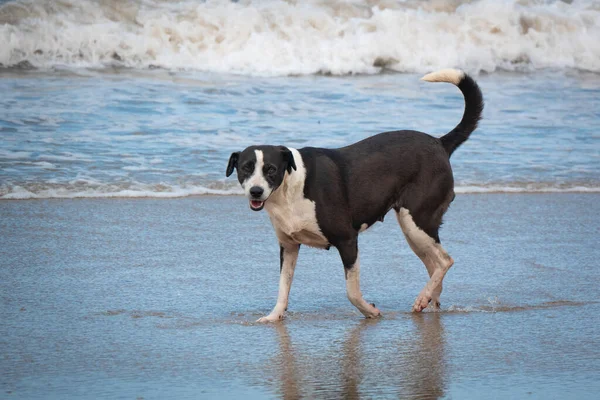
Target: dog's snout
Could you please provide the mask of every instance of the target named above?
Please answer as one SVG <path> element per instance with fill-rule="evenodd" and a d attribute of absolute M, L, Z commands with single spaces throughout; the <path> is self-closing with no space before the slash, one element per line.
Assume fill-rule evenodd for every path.
<path fill-rule="evenodd" d="M 258 186 L 252 186 L 249 191 L 252 197 L 256 198 L 260 198 L 264 192 L 264 189 Z"/>

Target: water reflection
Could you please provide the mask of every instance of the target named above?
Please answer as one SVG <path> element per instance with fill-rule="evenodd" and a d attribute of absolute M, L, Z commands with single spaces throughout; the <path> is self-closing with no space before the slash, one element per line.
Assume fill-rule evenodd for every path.
<path fill-rule="evenodd" d="M 278 393 L 285 399 L 311 398 L 315 397 L 356 399 L 389 396 L 410 399 L 436 399 L 444 396 L 446 379 L 444 327 L 439 313 L 425 313 L 408 317 L 402 321 L 362 320 L 341 335 L 325 334 L 331 338 L 321 336 L 315 339 L 296 332 L 302 329 L 290 322 L 275 325 L 279 349 L 273 361 L 275 371 L 272 381 Z M 402 329 L 398 330 L 399 325 L 403 325 Z"/>
<path fill-rule="evenodd" d="M 445 358 L 445 339 L 441 313 L 414 314 L 412 318 L 415 328 L 415 335 L 411 337 L 401 338 L 397 345 L 405 360 L 398 372 L 400 384 L 398 387 L 401 398 L 437 399 L 444 395 L 446 373 Z"/>
<path fill-rule="evenodd" d="M 296 399 L 300 398 L 299 377 L 299 373 L 295 353 L 291 341 L 288 329 L 284 323 L 277 323 L 276 326 L 279 345 L 279 355 L 282 359 L 277 363 L 280 371 L 279 381 L 281 385 L 280 390 L 284 399 Z"/>

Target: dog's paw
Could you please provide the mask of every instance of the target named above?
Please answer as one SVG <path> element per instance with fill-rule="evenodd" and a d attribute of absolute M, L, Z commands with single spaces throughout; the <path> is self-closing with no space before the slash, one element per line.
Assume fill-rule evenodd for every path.
<path fill-rule="evenodd" d="M 379 309 L 375 307 L 375 303 L 371 303 L 372 309 L 369 313 L 364 314 L 367 319 L 376 318 L 378 318 L 382 316 L 382 315 Z"/>
<path fill-rule="evenodd" d="M 415 302 L 412 309 L 413 312 L 420 312 L 426 308 L 428 308 L 427 307 L 431 301 L 431 297 L 424 293 L 420 293 Z"/>
<path fill-rule="evenodd" d="M 268 315 L 260 318 L 255 322 L 260 323 L 269 323 L 276 322 L 280 321 L 284 319 L 284 315 L 282 314 L 270 314 Z"/>

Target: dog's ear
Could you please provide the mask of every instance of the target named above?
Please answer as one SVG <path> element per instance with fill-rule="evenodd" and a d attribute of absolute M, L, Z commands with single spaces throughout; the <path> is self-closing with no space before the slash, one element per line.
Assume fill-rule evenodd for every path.
<path fill-rule="evenodd" d="M 297 169 L 293 155 L 293 154 L 287 147 L 281 146 L 281 150 L 283 155 L 284 160 L 288 163 L 286 169 L 289 174 L 291 174 L 292 170 L 296 170 Z"/>
<path fill-rule="evenodd" d="M 233 172 L 234 168 L 238 167 L 237 166 L 237 162 L 239 157 L 240 152 L 234 152 L 230 156 L 226 172 L 226 177 L 229 177 Z"/>

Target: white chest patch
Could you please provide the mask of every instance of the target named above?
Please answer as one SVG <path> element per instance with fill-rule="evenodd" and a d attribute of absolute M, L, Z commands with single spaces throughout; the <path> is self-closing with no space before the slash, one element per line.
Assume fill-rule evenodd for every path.
<path fill-rule="evenodd" d="M 318 225 L 316 217 L 315 203 L 304 197 L 304 186 L 306 175 L 306 170 L 299 152 L 295 149 L 291 149 L 297 169 L 290 174 L 286 174 L 283 184 L 269 197 L 265 204 L 265 208 L 269 214 L 272 224 L 281 243 L 302 244 L 319 248 L 329 248 L 329 243 L 322 233 Z"/>

